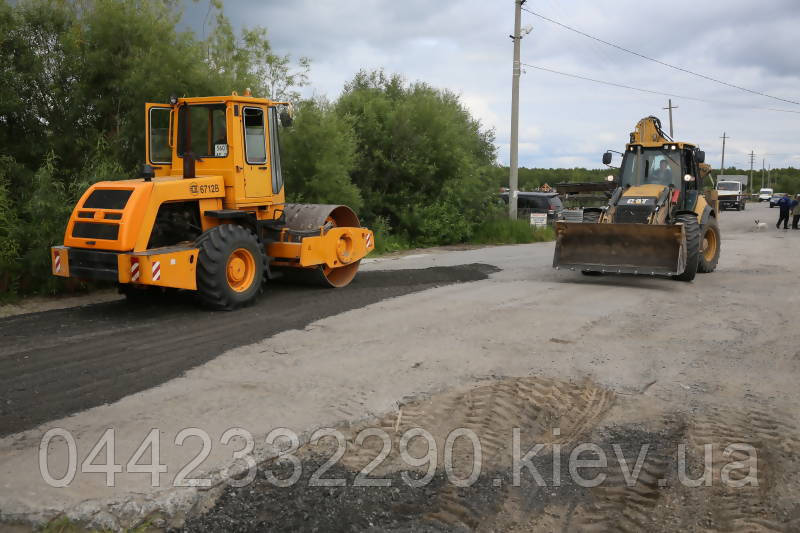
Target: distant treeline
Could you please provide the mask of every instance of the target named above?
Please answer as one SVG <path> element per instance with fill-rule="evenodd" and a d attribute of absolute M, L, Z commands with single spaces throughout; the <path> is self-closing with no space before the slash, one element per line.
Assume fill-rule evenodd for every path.
<path fill-rule="evenodd" d="M 601 181 L 614 172 L 610 169 L 560 168 L 531 168 L 519 167 L 518 172 L 518 181 L 519 189 L 523 191 L 532 191 L 545 184 L 553 187 L 556 183 L 567 182 L 586 182 Z M 492 177 L 497 188 L 509 186 L 509 166 L 495 166 L 492 172 Z"/>
<path fill-rule="evenodd" d="M 546 183 L 551 186 L 560 182 L 584 182 L 601 181 L 609 175 L 618 175 L 618 169 L 607 168 L 596 169 L 574 168 L 569 169 L 555 168 L 527 168 L 521 167 L 518 171 L 519 190 L 532 191 Z M 770 174 L 775 192 L 800 193 L 800 169 L 789 167 L 770 170 Z M 491 173 L 496 187 L 508 187 L 509 181 L 509 166 L 496 166 Z M 755 193 L 762 186 L 761 171 L 753 171 L 753 179 L 752 188 Z M 749 170 L 731 167 L 725 170 L 726 175 L 749 175 Z M 711 172 L 715 179 L 719 176 L 719 170 Z M 764 176 L 764 186 L 767 187 L 767 176 L 765 171 Z M 710 187 L 710 181 L 705 185 Z"/>

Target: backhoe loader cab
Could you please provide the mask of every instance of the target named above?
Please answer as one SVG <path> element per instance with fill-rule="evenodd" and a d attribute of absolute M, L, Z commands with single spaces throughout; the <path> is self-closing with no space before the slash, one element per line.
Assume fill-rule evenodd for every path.
<path fill-rule="evenodd" d="M 623 155 L 616 188 L 606 207 L 585 209 L 583 223 L 557 222 L 556 227 L 557 239 L 553 265 L 557 268 L 579 269 L 586 274 L 610 272 L 655 275 L 668 275 L 680 280 L 691 281 L 697 272 L 712 272 L 715 268 L 720 254 L 720 239 L 715 202 L 701 194 L 702 181 L 709 169 L 704 163 L 705 154 L 693 144 L 673 141 L 664 134 L 657 117 L 646 117 L 637 124 Z M 608 151 L 603 157 L 604 164 L 610 163 L 611 155 Z"/>
<path fill-rule="evenodd" d="M 361 227 L 357 215 L 345 205 L 287 204 L 279 150 L 279 124 L 291 123 L 291 104 L 253 97 L 248 92 L 219 97 L 171 98 L 169 104 L 146 104 L 146 162 L 140 179 L 100 182 L 90 187 L 79 201 L 67 225 L 63 246 L 52 247 L 52 272 L 56 276 L 117 281 L 125 294 L 134 297 L 153 287 L 195 290 L 204 302 L 214 308 L 231 309 L 252 301 L 259 293 L 264 280 L 276 277 L 282 272 L 294 272 L 295 278 L 312 279 L 330 287 L 344 287 L 354 278 L 360 261 L 374 246 L 372 231 Z"/>

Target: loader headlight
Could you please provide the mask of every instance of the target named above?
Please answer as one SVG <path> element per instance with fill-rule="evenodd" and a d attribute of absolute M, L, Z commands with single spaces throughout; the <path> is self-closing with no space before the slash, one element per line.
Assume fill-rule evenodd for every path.
<path fill-rule="evenodd" d="M 695 179 L 692 175 L 688 174 L 687 173 L 684 177 L 684 181 L 687 182 L 691 182 L 695 180 Z"/>
<path fill-rule="evenodd" d="M 169 98 L 169 103 L 174 106 L 175 105 L 178 103 L 178 99 L 177 96 L 173 95 L 172 94 Z"/>

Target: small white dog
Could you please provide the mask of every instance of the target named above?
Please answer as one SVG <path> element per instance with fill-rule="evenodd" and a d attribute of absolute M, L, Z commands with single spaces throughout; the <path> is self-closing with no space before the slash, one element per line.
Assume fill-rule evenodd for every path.
<path fill-rule="evenodd" d="M 767 227 L 766 223 L 758 221 L 760 220 L 758 219 L 754 219 L 755 225 L 752 230 L 752 231 L 757 232 L 762 231 L 766 231 Z"/>

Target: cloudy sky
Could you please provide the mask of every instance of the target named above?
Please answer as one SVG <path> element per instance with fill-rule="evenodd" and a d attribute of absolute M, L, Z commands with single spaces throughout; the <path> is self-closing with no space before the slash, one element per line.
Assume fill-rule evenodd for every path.
<path fill-rule="evenodd" d="M 508 164 L 512 62 L 513 0 L 280 0 L 226 0 L 225 11 L 235 26 L 267 26 L 271 43 L 277 52 L 310 57 L 312 85 L 304 92 L 335 98 L 357 70 L 380 68 L 456 92 L 485 126 L 496 129 L 499 162 Z M 525 8 L 650 57 L 772 96 L 800 102 L 800 32 L 800 0 L 723 0 L 652 2 L 637 0 L 527 0 Z M 734 89 L 653 63 L 583 37 L 523 11 L 522 24 L 533 29 L 522 41 L 522 62 L 573 74 L 675 95 L 675 138 L 700 144 L 713 167 L 720 164 L 722 133 L 727 132 L 726 166 L 749 167 L 749 152 L 755 150 L 757 169 L 764 158 L 771 167 L 800 166 L 800 106 Z M 530 167 L 600 167 L 601 153 L 608 148 L 620 150 L 637 120 L 651 114 L 659 116 L 667 129 L 667 97 L 597 84 L 524 67 L 520 93 L 520 165 Z M 187 4 L 185 22 L 201 34 L 207 0 Z"/>

